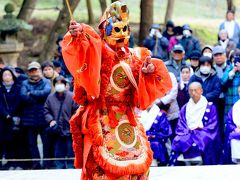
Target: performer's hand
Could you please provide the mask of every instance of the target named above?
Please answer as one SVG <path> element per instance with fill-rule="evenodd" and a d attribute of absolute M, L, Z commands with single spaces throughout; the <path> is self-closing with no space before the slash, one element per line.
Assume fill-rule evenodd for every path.
<path fill-rule="evenodd" d="M 69 32 L 70 32 L 72 36 L 77 36 L 78 31 L 79 32 L 82 32 L 83 29 L 80 23 L 78 23 L 74 20 L 72 20 L 70 21 Z"/>
<path fill-rule="evenodd" d="M 143 65 L 142 72 L 147 73 L 153 73 L 155 69 L 155 67 L 151 62 L 151 56 L 147 56 L 145 61 Z"/>

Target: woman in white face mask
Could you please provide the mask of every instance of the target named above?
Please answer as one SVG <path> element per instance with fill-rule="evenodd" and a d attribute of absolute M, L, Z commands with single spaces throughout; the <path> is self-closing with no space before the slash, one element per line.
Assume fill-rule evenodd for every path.
<path fill-rule="evenodd" d="M 54 87 L 56 92 L 49 95 L 45 103 L 44 109 L 45 119 L 48 122 L 49 126 L 46 130 L 47 135 L 50 141 L 49 148 L 50 153 L 54 155 L 55 158 L 63 158 L 67 157 L 70 158 L 74 156 L 73 151 L 71 144 L 72 144 L 72 140 L 70 130 L 70 126 L 69 121 L 71 117 L 75 112 L 78 107 L 76 103 L 75 104 L 72 98 L 74 94 L 66 89 L 67 82 L 63 76 L 57 76 L 53 81 Z M 62 169 L 63 168 L 73 168 L 73 160 L 56 160 L 53 164 L 49 164 L 50 168 Z"/>
<path fill-rule="evenodd" d="M 217 104 L 219 96 L 221 92 L 221 82 L 217 75 L 217 74 L 213 66 L 213 59 L 207 56 L 201 56 L 199 60 L 199 69 L 197 69 L 193 76 L 190 78 L 189 83 L 189 84 L 192 82 L 198 82 L 202 84 L 203 90 L 203 96 L 205 96 L 208 101 Z"/>
<path fill-rule="evenodd" d="M 207 56 L 202 56 L 200 59 L 200 64 L 199 64 L 200 66 L 199 71 L 200 69 L 200 74 L 203 76 L 208 76 L 211 72 L 213 66 L 213 62 L 212 58 L 211 58 Z"/>
<path fill-rule="evenodd" d="M 53 82 L 54 84 L 56 93 L 60 94 L 64 94 L 64 93 L 66 90 L 66 85 L 67 83 L 64 77 L 62 76 L 60 76 L 54 79 L 55 82 Z"/>
<path fill-rule="evenodd" d="M 200 66 L 200 73 L 205 76 L 210 74 L 212 67 L 211 69 L 211 64 L 207 62 L 206 62 Z"/>

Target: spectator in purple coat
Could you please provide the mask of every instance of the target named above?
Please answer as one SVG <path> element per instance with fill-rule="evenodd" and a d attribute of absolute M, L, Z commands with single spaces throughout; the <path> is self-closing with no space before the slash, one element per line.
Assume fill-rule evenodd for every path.
<path fill-rule="evenodd" d="M 188 103 L 181 109 L 178 124 L 176 130 L 176 136 L 173 141 L 172 146 L 172 151 L 171 156 L 170 165 L 176 164 L 176 160 L 179 155 L 183 154 L 184 158 L 193 158 L 198 156 L 202 156 L 203 164 L 217 164 L 216 147 L 215 145 L 217 142 L 219 134 L 218 129 L 218 122 L 216 108 L 212 102 L 208 102 L 206 98 L 202 96 L 203 92 L 202 85 L 198 82 L 194 82 L 189 85 L 189 93 L 191 97 Z"/>

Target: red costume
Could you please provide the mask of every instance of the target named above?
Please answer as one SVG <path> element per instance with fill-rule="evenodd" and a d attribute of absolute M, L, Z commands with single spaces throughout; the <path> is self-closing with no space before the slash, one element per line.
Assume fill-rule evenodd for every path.
<path fill-rule="evenodd" d="M 81 105 L 81 106 L 70 121 L 73 138 L 73 144 L 75 155 L 75 164 L 76 168 L 82 168 L 82 179 L 147 179 L 148 171 L 152 161 L 152 152 L 143 127 L 137 118 L 134 114 L 134 106 L 144 110 L 157 98 L 164 96 L 167 91 L 171 89 L 171 81 L 164 63 L 158 59 L 153 59 L 146 61 L 151 53 L 146 48 L 138 48 L 131 50 L 127 47 L 130 32 L 128 24 L 128 10 L 126 6 L 119 2 L 114 2 L 107 10 L 99 27 L 100 36 L 90 26 L 83 24 L 78 24 L 82 30 L 78 32 L 76 36 L 72 36 L 69 32 L 65 35 L 63 43 L 63 54 L 65 62 L 70 71 L 74 77 L 74 100 Z M 146 66 L 153 63 L 154 71 L 150 73 Z"/>

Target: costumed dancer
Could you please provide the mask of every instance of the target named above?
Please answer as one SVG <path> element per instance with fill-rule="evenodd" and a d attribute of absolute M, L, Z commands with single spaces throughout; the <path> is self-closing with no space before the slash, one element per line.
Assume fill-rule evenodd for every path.
<path fill-rule="evenodd" d="M 153 155 L 143 127 L 135 115 L 133 110 L 136 106 L 143 110 L 153 103 L 156 98 L 162 97 L 165 93 L 171 89 L 171 81 L 163 61 L 156 59 L 151 59 L 150 52 L 146 49 L 138 48 L 134 51 L 128 48 L 128 41 L 130 36 L 129 19 L 129 11 L 126 5 L 116 1 L 105 12 L 99 25 L 100 35 L 96 33 L 92 27 L 72 20 L 69 27 L 69 32 L 65 35 L 62 46 L 62 51 L 65 62 L 74 79 L 74 100 L 81 105 L 74 116 L 72 117 L 70 122 L 73 139 L 73 146 L 75 154 L 75 168 L 82 168 L 82 179 L 117 179 L 121 178 L 128 179 L 147 179 L 149 168 L 151 164 Z"/>

